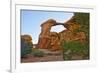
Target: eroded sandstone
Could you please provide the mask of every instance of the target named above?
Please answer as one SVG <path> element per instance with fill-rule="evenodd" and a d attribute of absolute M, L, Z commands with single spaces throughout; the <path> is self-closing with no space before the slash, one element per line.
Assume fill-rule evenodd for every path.
<path fill-rule="evenodd" d="M 85 33 L 80 31 L 81 32 L 77 32 L 77 30 L 79 30 L 81 26 L 79 26 L 81 25 L 76 22 L 74 17 L 73 16 L 70 20 L 63 23 L 58 22 L 54 21 L 56 20 L 50 19 L 41 24 L 41 32 L 39 36 L 39 40 L 37 46 L 37 48 L 44 49 L 52 50 L 53 51 L 62 49 L 61 48 L 61 42 L 64 41 L 72 41 L 73 40 L 82 42 L 86 40 L 86 36 Z M 63 25 L 66 29 L 58 33 L 56 32 L 50 32 L 51 28 L 51 27 L 56 26 L 58 25 Z"/>

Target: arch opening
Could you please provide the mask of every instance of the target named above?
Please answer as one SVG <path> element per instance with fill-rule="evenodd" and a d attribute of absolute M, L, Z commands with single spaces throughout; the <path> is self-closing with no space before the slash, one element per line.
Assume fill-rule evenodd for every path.
<path fill-rule="evenodd" d="M 58 25 L 51 27 L 50 33 L 51 32 L 57 32 L 58 33 L 66 29 L 63 25 Z"/>

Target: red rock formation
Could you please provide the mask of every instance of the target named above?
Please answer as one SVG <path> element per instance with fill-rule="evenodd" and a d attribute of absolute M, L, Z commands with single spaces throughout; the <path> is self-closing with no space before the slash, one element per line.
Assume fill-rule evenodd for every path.
<path fill-rule="evenodd" d="M 39 36 L 39 40 L 37 46 L 37 48 L 44 49 L 54 50 L 52 51 L 56 50 L 61 49 L 61 42 L 64 41 L 75 41 L 73 40 L 78 41 L 84 42 L 82 41 L 86 40 L 86 36 L 84 32 L 76 32 L 77 29 L 80 29 L 81 26 L 79 26 L 81 25 L 76 22 L 75 21 L 74 17 L 73 16 L 70 20 L 64 23 L 59 23 L 52 19 L 48 20 L 42 24 L 41 25 L 41 32 Z M 64 30 L 59 33 L 54 32 L 50 32 L 51 28 L 52 27 L 57 25 L 62 25 L 67 29 L 65 30 Z"/>
<path fill-rule="evenodd" d="M 80 28 L 81 27 L 80 24 L 78 24 L 75 20 L 74 15 L 70 20 L 64 23 L 64 27 L 71 31 L 73 31 Z"/>
<path fill-rule="evenodd" d="M 29 35 L 21 35 L 21 39 L 25 41 L 26 42 L 32 42 L 32 37 Z"/>
<path fill-rule="evenodd" d="M 50 44 L 50 33 L 51 27 L 55 25 L 56 23 L 56 21 L 52 19 L 50 19 L 45 22 L 41 24 L 41 32 L 39 36 L 39 40 L 37 45 L 37 49 L 38 48 L 48 49 Z"/>
<path fill-rule="evenodd" d="M 86 38 L 86 34 L 83 32 L 72 33 L 72 32 L 68 30 L 65 30 L 59 33 L 60 37 L 60 41 L 64 41 L 63 40 L 68 42 L 69 41 L 76 41 L 85 42 Z"/>
<path fill-rule="evenodd" d="M 60 48 L 60 39 L 59 34 L 55 32 L 51 32 L 50 35 L 51 39 L 50 46 L 50 50 L 55 51 L 55 50 L 59 50 Z"/>
<path fill-rule="evenodd" d="M 74 37 L 74 40 L 82 42 L 85 42 L 86 40 L 86 34 L 83 32 L 79 32 L 75 34 L 77 35 Z"/>

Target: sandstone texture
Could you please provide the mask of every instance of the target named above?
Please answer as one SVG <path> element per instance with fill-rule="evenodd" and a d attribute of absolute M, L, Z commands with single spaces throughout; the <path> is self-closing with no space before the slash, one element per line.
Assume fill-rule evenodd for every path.
<path fill-rule="evenodd" d="M 41 24 L 41 32 L 39 36 L 39 40 L 37 46 L 36 47 L 40 49 L 46 49 L 54 51 L 62 49 L 61 46 L 61 42 L 66 41 L 75 41 L 73 40 L 83 42 L 86 40 L 86 35 L 84 31 L 79 31 L 77 30 L 81 29 L 81 25 L 75 21 L 75 17 L 73 16 L 70 20 L 63 23 L 58 22 L 54 21 L 56 20 L 50 19 Z M 65 29 L 62 31 L 58 33 L 56 32 L 50 32 L 51 28 L 51 27 L 56 26 L 58 25 L 62 25 L 67 29 Z"/>

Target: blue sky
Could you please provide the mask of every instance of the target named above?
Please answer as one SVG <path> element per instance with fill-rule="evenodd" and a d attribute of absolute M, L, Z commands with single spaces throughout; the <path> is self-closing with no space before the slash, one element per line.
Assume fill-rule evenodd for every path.
<path fill-rule="evenodd" d="M 26 34 L 31 35 L 31 36 L 33 40 L 33 44 L 36 44 L 38 42 L 38 38 L 41 31 L 41 26 L 40 28 L 41 23 L 42 23 L 47 20 L 49 19 L 53 19 L 57 21 L 58 22 L 65 22 L 70 19 L 73 15 L 73 13 L 65 12 L 61 12 L 47 11 L 42 11 L 28 10 L 21 10 L 21 35 L 22 35 Z M 55 26 L 51 28 L 51 31 L 59 32 L 63 30 L 64 29 L 66 29 L 61 25 L 59 26 Z"/>

